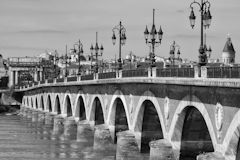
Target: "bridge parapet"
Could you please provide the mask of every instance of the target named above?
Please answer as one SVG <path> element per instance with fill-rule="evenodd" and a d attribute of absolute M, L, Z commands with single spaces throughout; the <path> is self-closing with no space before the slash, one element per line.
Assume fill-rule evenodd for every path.
<path fill-rule="evenodd" d="M 196 73 L 196 68 L 154 68 L 131 70 L 122 70 L 114 72 L 98 73 L 91 74 L 79 76 L 75 76 L 62 78 L 52 79 L 48 79 L 44 81 L 30 83 L 29 85 L 20 87 L 16 86 L 15 90 L 29 89 L 39 87 L 46 85 L 51 85 L 55 84 L 60 85 L 64 82 L 64 85 L 71 85 L 77 83 L 77 85 L 82 84 L 95 83 L 96 79 L 100 82 L 105 83 L 106 81 L 110 82 L 121 82 L 125 81 L 130 78 L 133 83 L 134 80 L 139 81 L 143 80 L 147 82 L 162 83 L 167 83 L 189 85 L 214 86 L 227 87 L 240 87 L 240 72 L 240 67 L 211 67 L 205 66 L 200 68 L 202 69 L 197 71 L 200 71 Z M 195 74 L 199 74 L 200 72 L 201 77 L 196 76 Z M 134 77 L 136 79 L 131 79 Z"/>

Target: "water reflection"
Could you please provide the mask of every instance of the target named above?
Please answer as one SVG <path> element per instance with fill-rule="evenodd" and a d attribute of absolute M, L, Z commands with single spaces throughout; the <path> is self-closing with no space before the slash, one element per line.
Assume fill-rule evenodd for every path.
<path fill-rule="evenodd" d="M 62 134 L 53 134 L 53 127 L 44 125 L 44 123 L 32 122 L 31 118 L 25 118 L 17 116 L 9 116 L 1 115 L 0 118 L 0 159 L 10 160 L 14 159 L 23 160 L 42 160 L 47 159 L 56 160 L 60 159 L 67 160 L 102 160 L 115 160 L 116 150 L 116 144 L 110 144 L 112 145 L 111 149 L 105 150 L 97 149 L 93 150 L 93 140 L 86 141 L 66 140 Z M 148 154 L 144 154 L 142 159 L 148 159 Z"/>

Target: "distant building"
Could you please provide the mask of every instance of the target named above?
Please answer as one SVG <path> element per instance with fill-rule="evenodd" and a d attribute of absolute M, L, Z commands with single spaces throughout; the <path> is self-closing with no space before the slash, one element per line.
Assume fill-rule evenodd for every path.
<path fill-rule="evenodd" d="M 235 51 L 230 37 L 228 37 L 223 50 L 222 55 L 222 60 L 223 64 L 227 65 L 234 64 L 235 62 Z"/>

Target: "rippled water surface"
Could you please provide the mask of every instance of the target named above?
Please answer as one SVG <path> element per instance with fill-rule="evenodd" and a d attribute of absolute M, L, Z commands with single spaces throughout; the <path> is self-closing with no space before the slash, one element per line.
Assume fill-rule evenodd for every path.
<path fill-rule="evenodd" d="M 32 123 L 31 120 L 17 116 L 12 116 L 0 115 L 0 160 L 40 160 L 47 159 L 52 160 L 63 159 L 70 160 L 74 159 L 89 160 L 97 160 L 101 159 L 108 160 L 114 160 L 116 152 L 115 150 L 109 151 L 99 151 L 93 150 L 92 144 L 85 143 L 81 143 L 74 140 L 63 140 L 62 136 L 53 136 L 50 128 L 37 123 Z M 141 155 L 142 159 L 148 159 L 145 155 Z"/>

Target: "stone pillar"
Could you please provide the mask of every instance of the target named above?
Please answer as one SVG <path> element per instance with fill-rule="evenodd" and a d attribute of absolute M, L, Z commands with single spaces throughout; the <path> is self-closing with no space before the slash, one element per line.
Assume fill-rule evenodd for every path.
<path fill-rule="evenodd" d="M 197 156 L 197 160 L 225 160 L 225 159 L 221 153 L 217 152 L 211 152 L 207 153 L 203 153 Z"/>
<path fill-rule="evenodd" d="M 116 156 L 116 160 L 123 160 L 134 159 L 138 159 L 140 158 L 139 154 L 139 150 L 137 142 L 135 138 L 134 134 L 129 131 L 125 131 L 121 132 L 118 132 L 117 135 L 117 147 Z"/>
<path fill-rule="evenodd" d="M 22 117 L 25 118 L 27 117 L 28 109 L 28 108 L 23 107 L 22 112 Z"/>
<path fill-rule="evenodd" d="M 59 116 L 55 116 L 54 119 L 53 134 L 54 135 L 61 135 L 63 133 L 64 129 L 64 125 L 63 121 L 64 123 L 64 118 L 62 116 L 58 115 Z"/>
<path fill-rule="evenodd" d="M 113 148 L 113 144 L 112 139 L 110 133 L 110 129 L 109 131 L 108 127 L 104 124 L 100 125 L 96 125 L 95 127 L 94 138 L 94 144 L 93 146 L 94 150 L 111 150 Z"/>
<path fill-rule="evenodd" d="M 45 113 L 45 125 L 47 125 L 53 127 L 54 121 L 54 115 L 53 115 L 50 113 Z"/>
<path fill-rule="evenodd" d="M 73 140 L 77 138 L 77 123 L 75 121 L 74 117 L 68 117 L 65 119 L 64 126 L 64 138 L 68 140 Z"/>
<path fill-rule="evenodd" d="M 77 131 L 77 141 L 79 142 L 88 143 L 92 145 L 93 143 L 94 136 L 94 132 L 91 127 L 89 123 L 88 124 L 87 120 L 82 120 L 84 121 L 80 121 L 78 122 Z"/>
<path fill-rule="evenodd" d="M 150 147 L 150 160 L 174 160 L 174 155 L 173 151 L 172 146 L 168 141 L 164 139 L 159 139 L 161 140 L 152 141 L 149 143 Z"/>
<path fill-rule="evenodd" d="M 43 129 L 43 134 L 45 138 L 50 138 L 52 135 L 53 125 L 54 127 L 53 123 L 54 125 L 54 115 L 53 115 L 50 113 L 45 113 L 45 117 Z"/>
<path fill-rule="evenodd" d="M 31 119 L 32 117 L 32 122 L 34 123 L 38 122 L 38 111 L 34 110 L 32 111 L 32 115 Z"/>
<path fill-rule="evenodd" d="M 32 111 L 33 110 L 29 109 L 27 111 L 27 117 L 28 119 L 32 119 Z"/>
<path fill-rule="evenodd" d="M 44 124 L 45 120 L 45 113 L 41 111 L 39 111 L 38 114 L 38 123 L 40 124 Z"/>
<path fill-rule="evenodd" d="M 19 75 L 17 70 L 16 72 L 15 70 L 15 85 L 18 85 L 18 75 Z"/>

